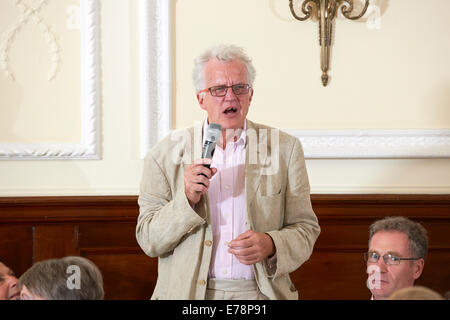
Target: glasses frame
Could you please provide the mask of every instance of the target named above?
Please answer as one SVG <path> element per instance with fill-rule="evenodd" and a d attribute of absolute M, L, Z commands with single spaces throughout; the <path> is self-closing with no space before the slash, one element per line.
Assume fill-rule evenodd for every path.
<path fill-rule="evenodd" d="M 249 84 L 245 84 L 239 83 L 240 84 L 236 84 L 229 86 L 223 85 L 215 86 L 201 90 L 200 92 L 199 90 L 199 94 L 205 92 L 210 92 L 211 96 L 216 97 L 222 97 L 226 96 L 229 88 L 232 88 L 233 93 L 236 95 L 242 95 L 247 94 L 251 91 L 249 90 L 253 87 Z M 234 87 L 237 86 L 241 86 L 243 85 L 247 87 L 247 92 L 238 94 L 237 92 L 236 94 Z M 220 87 L 222 87 L 226 88 L 225 93 L 222 95 L 217 95 L 213 94 L 213 89 L 218 88 Z"/>
<path fill-rule="evenodd" d="M 409 258 L 401 258 L 391 254 L 386 254 L 382 256 L 380 255 L 376 262 L 369 262 L 369 254 L 374 252 L 365 252 L 364 254 L 363 252 L 364 261 L 368 262 L 369 263 L 374 263 L 372 264 L 378 263 L 379 259 L 382 258 L 383 258 L 384 263 L 387 265 L 399 265 L 401 261 L 412 261 L 421 259 L 420 257 L 418 258 L 411 257 Z M 391 257 L 394 257 L 398 259 L 398 263 L 388 263 L 388 262 Z"/>

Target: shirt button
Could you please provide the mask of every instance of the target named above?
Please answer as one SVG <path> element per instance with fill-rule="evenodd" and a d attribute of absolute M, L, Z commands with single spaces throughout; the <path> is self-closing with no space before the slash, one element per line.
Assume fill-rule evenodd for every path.
<path fill-rule="evenodd" d="M 224 189 L 225 187 L 225 190 L 229 190 L 230 186 L 229 188 L 229 185 L 225 185 Z"/>
<path fill-rule="evenodd" d="M 205 243 L 205 245 L 209 247 L 210 246 L 212 245 L 212 241 L 208 240 L 206 240 Z"/>
<path fill-rule="evenodd" d="M 199 285 L 203 285 L 201 286 L 206 285 L 206 281 L 204 280 L 200 280 L 198 281 Z"/>

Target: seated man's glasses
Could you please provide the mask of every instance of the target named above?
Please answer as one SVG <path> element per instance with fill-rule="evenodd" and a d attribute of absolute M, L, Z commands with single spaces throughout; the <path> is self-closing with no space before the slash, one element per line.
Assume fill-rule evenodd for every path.
<path fill-rule="evenodd" d="M 234 94 L 237 95 L 241 95 L 246 94 L 248 93 L 251 86 L 248 84 L 234 84 L 236 85 L 228 86 L 216 86 L 205 89 L 200 91 L 199 93 L 205 92 L 209 91 L 212 96 L 217 97 L 222 97 L 226 95 L 228 90 L 228 88 L 232 88 Z"/>
<path fill-rule="evenodd" d="M 384 256 L 380 256 L 377 252 L 368 252 L 364 253 L 364 259 L 366 262 L 373 263 L 377 263 L 380 257 L 382 257 L 386 265 L 399 265 L 402 260 L 417 260 L 421 258 L 402 258 L 395 256 L 391 254 L 385 254 Z"/>

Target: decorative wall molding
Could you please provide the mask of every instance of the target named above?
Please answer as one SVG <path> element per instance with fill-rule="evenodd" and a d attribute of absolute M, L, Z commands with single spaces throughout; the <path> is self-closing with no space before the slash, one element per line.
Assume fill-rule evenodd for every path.
<path fill-rule="evenodd" d="M 172 0 L 139 0 L 140 56 L 140 91 L 141 127 L 141 157 L 144 158 L 149 149 L 164 137 L 170 133 L 171 119 L 171 50 L 170 46 L 171 34 L 171 22 L 170 15 Z"/>
<path fill-rule="evenodd" d="M 297 137 L 302 143 L 306 158 L 419 158 L 446 158 L 450 157 L 450 130 L 283 130 Z"/>
<path fill-rule="evenodd" d="M 82 126 L 82 137 L 80 143 L 59 143 L 55 144 L 43 143 L 24 144 L 20 143 L 6 143 L 0 144 L 0 160 L 37 160 L 54 159 L 58 160 L 69 159 L 100 159 L 100 61 L 99 54 L 100 39 L 99 0 L 80 0 L 80 13 L 81 24 L 80 28 L 81 40 L 81 64 Z"/>
<path fill-rule="evenodd" d="M 140 0 L 141 43 L 141 132 L 142 136 L 141 153 L 143 158 L 153 145 L 171 132 L 171 82 L 170 71 L 171 67 L 170 28 L 171 23 L 170 8 L 172 1 L 168 0 Z M 306 159 L 347 158 L 374 158 L 378 159 L 389 158 L 450 158 L 450 129 L 434 130 L 321 130 L 286 130 L 282 130 L 297 137 L 302 143 Z"/>
<path fill-rule="evenodd" d="M 0 68 L 8 79 L 15 81 L 14 75 L 13 74 L 9 67 L 9 51 L 14 39 L 24 25 L 32 18 L 32 19 L 43 33 L 46 40 L 50 48 L 49 53 L 51 56 L 51 68 L 48 77 L 48 81 L 51 81 L 55 79 L 60 61 L 59 52 L 59 47 L 54 34 L 51 30 L 51 28 L 44 20 L 40 14 L 40 12 L 47 4 L 48 0 L 40 0 L 35 6 L 29 5 L 22 0 L 13 0 L 12 3 L 22 11 L 21 16 L 17 18 L 16 22 L 10 26 L 8 30 L 3 33 L 2 40 L 0 44 Z"/>

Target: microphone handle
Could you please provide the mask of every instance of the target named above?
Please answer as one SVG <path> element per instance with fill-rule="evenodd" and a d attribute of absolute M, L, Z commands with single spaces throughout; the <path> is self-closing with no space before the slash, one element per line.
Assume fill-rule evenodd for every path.
<path fill-rule="evenodd" d="M 203 166 L 209 169 L 210 169 L 210 164 L 203 164 Z M 202 175 L 207 178 L 207 176 L 205 174 L 201 173 L 199 174 Z M 198 183 L 204 185 L 206 187 L 203 183 Z"/>

